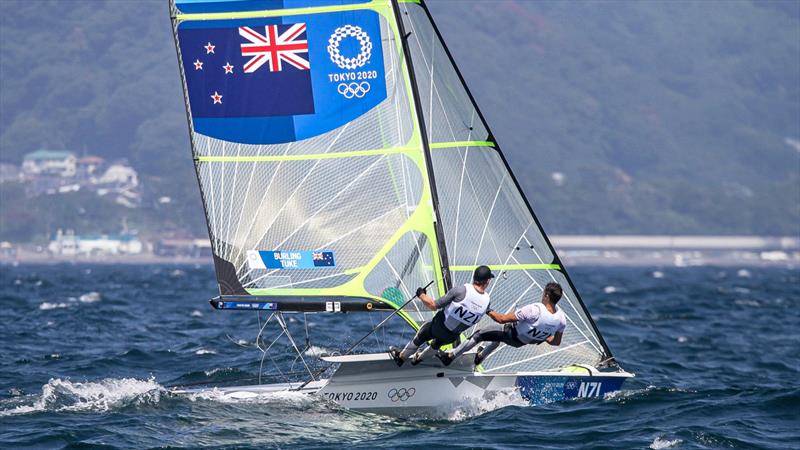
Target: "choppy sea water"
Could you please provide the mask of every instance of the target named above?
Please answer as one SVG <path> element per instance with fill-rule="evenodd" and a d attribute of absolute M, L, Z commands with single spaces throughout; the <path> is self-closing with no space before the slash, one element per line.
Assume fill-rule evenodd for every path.
<path fill-rule="evenodd" d="M 236 400 L 216 394 L 173 395 L 170 385 L 230 381 L 264 374 L 263 381 L 281 381 L 282 375 L 302 379 L 305 368 L 281 337 L 266 357 L 253 344 L 265 317 L 252 312 L 216 312 L 205 301 L 216 292 L 211 266 L 0 266 L 0 315 L 3 333 L 0 349 L 0 448 L 422 448 L 426 447 L 539 448 L 800 448 L 800 272 L 796 269 L 714 268 L 576 268 L 570 272 L 614 354 L 626 369 L 638 375 L 619 392 L 602 399 L 575 400 L 538 407 L 523 407 L 508 399 L 457 411 L 450 418 L 404 420 L 352 412 L 305 394 L 276 394 Z M 315 353 L 345 349 L 382 318 L 375 315 L 297 315 L 288 316 L 290 331 L 315 371 Z M 394 318 L 389 326 L 365 342 L 364 351 L 404 342 L 411 332 Z M 268 345 L 278 332 L 268 324 L 260 340 Z"/>

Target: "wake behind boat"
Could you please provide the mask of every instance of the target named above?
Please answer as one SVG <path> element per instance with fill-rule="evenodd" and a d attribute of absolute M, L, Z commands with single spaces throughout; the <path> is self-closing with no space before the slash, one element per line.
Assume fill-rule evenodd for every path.
<path fill-rule="evenodd" d="M 266 358 L 282 336 L 305 370 L 281 383 L 217 388 L 233 396 L 292 390 L 316 394 L 351 409 L 397 415 L 437 412 L 468 402 L 481 402 L 506 392 L 535 405 L 574 397 L 598 397 L 621 388 L 629 374 L 619 367 L 540 225 L 455 64 L 423 1 L 287 0 L 279 2 L 172 0 L 170 5 L 189 122 L 192 149 L 205 210 L 220 293 L 211 304 L 220 311 L 248 310 L 267 315 L 256 342 Z M 568 322 L 560 345 L 501 346 L 476 367 L 469 352 L 446 367 L 436 360 L 398 368 L 386 352 L 322 357 L 323 369 L 312 368 L 286 323 L 287 313 L 352 313 L 397 315 L 415 330 L 433 315 L 413 294 L 418 286 L 430 286 L 428 291 L 438 298 L 455 285 L 468 283 L 477 266 L 488 265 L 500 274 L 490 289 L 493 309 L 507 313 L 541 295 L 546 284 L 553 281 L 564 287 L 560 306 Z M 262 335 L 268 324 L 280 328 L 278 338 L 262 346 Z M 464 335 L 492 324 L 486 317 Z"/>

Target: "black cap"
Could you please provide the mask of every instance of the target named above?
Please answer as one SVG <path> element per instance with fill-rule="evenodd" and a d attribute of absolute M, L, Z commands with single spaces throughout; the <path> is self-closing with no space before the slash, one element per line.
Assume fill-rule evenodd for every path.
<path fill-rule="evenodd" d="M 488 266 L 482 265 L 475 269 L 473 276 L 473 282 L 485 282 L 495 277 L 491 270 Z"/>

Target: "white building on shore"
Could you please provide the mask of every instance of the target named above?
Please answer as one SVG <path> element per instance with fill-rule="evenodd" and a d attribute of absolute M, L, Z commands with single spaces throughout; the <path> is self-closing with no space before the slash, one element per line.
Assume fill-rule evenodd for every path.
<path fill-rule="evenodd" d="M 22 166 L 23 173 L 28 176 L 45 175 L 52 175 L 64 177 L 74 177 L 77 172 L 77 158 L 73 152 L 57 150 L 39 150 L 34 152 L 26 154 Z"/>
<path fill-rule="evenodd" d="M 94 256 L 117 255 L 132 255 L 144 253 L 144 245 L 136 236 L 128 235 L 75 235 L 73 230 L 63 231 L 59 229 L 54 239 L 52 239 L 48 246 L 48 250 L 51 254 L 65 256 Z"/>

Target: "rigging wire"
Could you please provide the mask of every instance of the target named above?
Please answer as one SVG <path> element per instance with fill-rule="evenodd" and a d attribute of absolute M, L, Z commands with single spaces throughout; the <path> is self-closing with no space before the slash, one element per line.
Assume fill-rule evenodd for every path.
<path fill-rule="evenodd" d="M 354 344 L 346 351 L 341 356 L 345 356 L 349 354 L 368 337 L 371 335 L 381 327 L 391 318 L 396 314 L 403 309 L 417 297 L 416 293 L 414 296 L 410 298 L 399 307 L 393 311 L 376 326 L 374 327 L 365 335 Z M 294 389 L 295 391 L 300 390 L 313 381 L 316 381 L 312 373 L 312 378 L 305 381 L 301 385 Z M 426 290 L 433 284 L 435 280 L 431 280 L 423 289 Z M 319 375 L 329 368 L 328 367 L 318 370 L 316 375 Z"/>
<path fill-rule="evenodd" d="M 284 332 L 295 350 L 299 356 L 309 374 L 314 381 L 316 377 L 307 364 L 295 342 L 291 335 L 285 322 L 282 313 L 278 311 L 277 316 L 278 323 L 282 326 Z"/>

